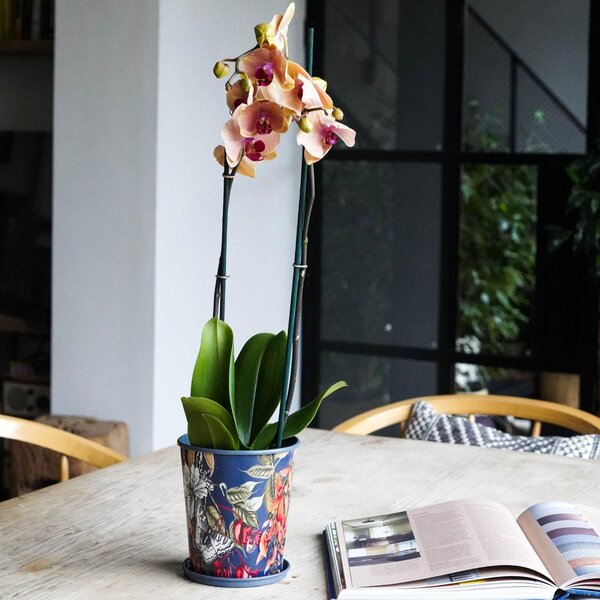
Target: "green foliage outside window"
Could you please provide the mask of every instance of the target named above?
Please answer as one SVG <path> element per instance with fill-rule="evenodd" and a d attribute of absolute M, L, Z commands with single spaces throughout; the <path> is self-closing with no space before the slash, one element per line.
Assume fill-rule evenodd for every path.
<path fill-rule="evenodd" d="M 459 253 L 459 303 L 458 338 L 477 338 L 481 353 L 509 353 L 509 344 L 523 340 L 524 325 L 528 324 L 534 285 L 536 200 L 535 195 L 535 170 L 528 166 L 515 166 L 480 164 L 469 164 L 463 170 L 461 186 L 462 200 Z"/>
<path fill-rule="evenodd" d="M 466 164 L 462 171 L 458 285 L 459 293 L 457 328 L 457 350 L 470 353 L 514 355 L 523 353 L 526 343 L 535 283 L 534 273 L 536 252 L 536 169 L 528 165 Z M 467 150 L 483 152 L 501 152 L 505 150 L 494 116 L 475 114 L 470 115 L 466 132 Z M 490 375 L 482 368 L 483 379 Z"/>

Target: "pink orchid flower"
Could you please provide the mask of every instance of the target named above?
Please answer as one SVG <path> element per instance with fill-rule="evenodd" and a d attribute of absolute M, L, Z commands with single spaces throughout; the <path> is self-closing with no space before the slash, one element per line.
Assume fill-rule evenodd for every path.
<path fill-rule="evenodd" d="M 241 161 L 239 162 L 237 172 L 238 174 L 254 178 L 256 174 L 255 169 L 251 162 L 243 157 Z M 213 154 L 218 163 L 222 166 L 224 166 L 225 152 L 224 146 L 220 145 L 214 148 Z"/>
<path fill-rule="evenodd" d="M 275 158 L 276 154 L 275 150 L 279 142 L 280 134 L 274 131 L 265 135 L 246 136 L 242 134 L 238 118 L 245 105 L 241 105 L 234 113 L 232 118 L 227 121 L 221 132 L 224 143 L 224 150 L 220 151 L 221 146 L 216 148 L 214 154 L 218 162 L 223 165 L 225 157 L 230 167 L 238 166 L 238 173 L 252 177 L 255 175 L 254 163 Z"/>
<path fill-rule="evenodd" d="M 283 109 L 276 103 L 269 101 L 259 101 L 247 106 L 242 107 L 236 114 L 241 134 L 247 138 L 258 135 L 267 135 L 273 132 L 284 133 L 288 127 L 288 120 L 285 115 Z"/>
<path fill-rule="evenodd" d="M 304 108 L 323 108 L 330 111 L 333 107 L 333 102 L 331 98 L 324 90 L 326 83 L 312 78 L 305 69 L 298 64 L 292 61 L 288 61 L 288 73 L 294 82 L 294 86 L 290 89 L 284 89 L 278 86 L 272 86 L 260 88 L 259 93 L 260 97 L 273 101 L 288 109 L 299 117 Z"/>
<path fill-rule="evenodd" d="M 282 51 L 287 51 L 287 34 L 289 25 L 294 15 L 295 9 L 295 5 L 292 1 L 283 15 L 275 15 L 270 23 L 269 39 L 268 41 L 277 48 Z"/>
<path fill-rule="evenodd" d="M 240 79 L 234 83 L 226 87 L 226 102 L 231 112 L 234 112 L 236 108 L 242 104 L 250 105 L 253 101 L 254 89 L 251 81 L 247 81 L 250 88 L 248 91 L 244 91 Z"/>
<path fill-rule="evenodd" d="M 297 136 L 297 143 L 304 146 L 304 156 L 307 164 L 312 164 L 322 159 L 336 142 L 340 139 L 349 147 L 354 146 L 356 132 L 352 129 L 336 121 L 330 116 L 319 111 L 308 113 L 307 117 L 312 127 L 310 134 L 299 130 Z"/>
<path fill-rule="evenodd" d="M 255 178 L 256 176 L 255 162 L 251 160 L 244 155 L 238 164 L 238 167 L 236 173 L 245 176 Z M 225 150 L 224 146 L 220 145 L 215 148 L 213 153 L 218 163 L 222 166 L 224 166 Z M 263 160 L 271 160 L 277 157 L 277 153 L 274 151 L 269 154 L 263 156 Z"/>
<path fill-rule="evenodd" d="M 274 83 L 285 89 L 291 89 L 294 85 L 294 80 L 288 75 L 288 61 L 279 49 L 263 47 L 254 50 L 240 59 L 238 67 L 241 72 L 245 73 L 254 84 L 260 87 L 266 87 Z"/>

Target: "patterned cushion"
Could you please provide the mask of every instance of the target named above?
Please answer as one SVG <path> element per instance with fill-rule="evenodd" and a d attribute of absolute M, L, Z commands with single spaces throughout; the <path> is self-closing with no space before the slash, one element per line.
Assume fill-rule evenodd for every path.
<path fill-rule="evenodd" d="M 424 400 L 414 404 L 407 426 L 405 437 L 411 439 L 485 447 L 543 454 L 553 454 L 570 457 L 593 459 L 600 458 L 600 434 L 581 435 L 569 437 L 550 436 L 537 438 L 512 435 L 478 423 L 471 423 L 467 418 L 440 413 Z"/>

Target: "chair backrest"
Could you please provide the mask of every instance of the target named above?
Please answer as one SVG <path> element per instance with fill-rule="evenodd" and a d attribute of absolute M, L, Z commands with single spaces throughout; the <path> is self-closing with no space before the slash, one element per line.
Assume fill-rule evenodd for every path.
<path fill-rule="evenodd" d="M 449 414 L 468 415 L 473 422 L 475 415 L 504 416 L 512 416 L 533 421 L 531 436 L 540 436 L 542 423 L 557 425 L 581 434 L 600 433 L 600 418 L 584 411 L 568 406 L 546 401 L 506 396 L 467 394 L 455 394 L 424 397 L 406 400 L 375 408 L 347 420 L 335 427 L 333 431 L 366 435 L 395 424 L 400 424 L 400 435 L 403 435 L 405 422 L 409 419 L 413 403 L 424 399 L 440 412 Z"/>
<path fill-rule="evenodd" d="M 58 452 L 61 456 L 60 475 L 60 482 L 68 479 L 69 473 L 67 457 L 78 459 L 99 468 L 109 466 L 127 460 L 125 456 L 96 442 L 51 426 L 25 419 L 0 414 L 0 438 L 28 443 Z"/>

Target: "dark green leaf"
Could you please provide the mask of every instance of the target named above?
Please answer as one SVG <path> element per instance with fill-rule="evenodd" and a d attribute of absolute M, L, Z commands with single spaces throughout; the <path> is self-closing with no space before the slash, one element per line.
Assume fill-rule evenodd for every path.
<path fill-rule="evenodd" d="M 229 432 L 233 439 L 237 438 L 236 428 L 232 417 L 228 411 L 219 404 L 214 401 L 207 398 L 189 397 L 184 397 L 181 399 L 186 417 L 189 421 L 191 413 L 201 413 L 211 415 L 220 421 Z"/>
<path fill-rule="evenodd" d="M 340 381 L 331 386 L 312 401 L 297 411 L 289 415 L 284 427 L 283 438 L 284 439 L 297 435 L 311 423 L 317 413 L 322 401 L 331 394 L 340 389 L 347 386 L 346 382 Z M 255 450 L 264 449 L 268 448 L 276 436 L 278 423 L 270 423 L 264 427 L 257 437 L 252 447 Z"/>
<path fill-rule="evenodd" d="M 222 422 L 212 415 L 198 412 L 193 412 L 189 414 L 188 423 L 188 435 L 191 445 L 207 448 L 231 450 L 237 449 L 237 443 L 227 428 Z"/>
<path fill-rule="evenodd" d="M 235 363 L 235 396 L 232 402 L 233 415 L 239 437 L 243 444 L 248 445 L 252 428 L 253 416 L 257 403 L 257 388 L 262 361 L 268 344 L 275 335 L 268 333 L 259 333 L 250 338 L 242 349 Z"/>
<path fill-rule="evenodd" d="M 233 332 L 227 324 L 214 317 L 207 322 L 203 330 L 200 348 L 193 373 L 191 389 L 191 396 L 208 398 L 214 400 L 229 411 L 231 404 L 230 399 L 234 394 L 234 384 L 233 375 L 234 371 L 233 352 Z"/>
<path fill-rule="evenodd" d="M 287 335 L 285 331 L 281 331 L 269 341 L 264 353 L 259 372 L 250 440 L 250 444 L 267 423 L 279 405 L 283 383 Z"/>

